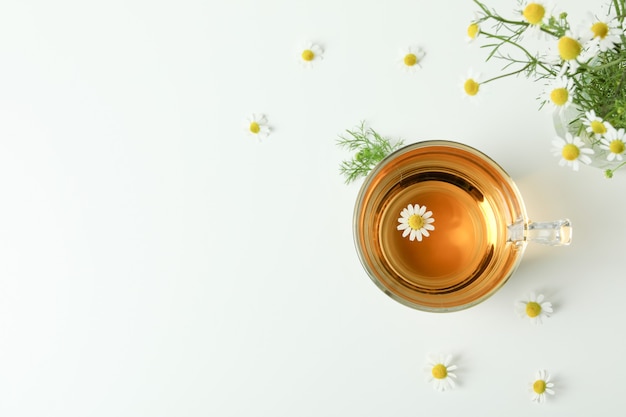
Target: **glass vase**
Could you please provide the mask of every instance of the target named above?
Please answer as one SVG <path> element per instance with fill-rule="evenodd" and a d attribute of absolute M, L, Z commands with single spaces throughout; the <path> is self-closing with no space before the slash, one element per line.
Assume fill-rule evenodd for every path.
<path fill-rule="evenodd" d="M 597 138 L 595 134 L 587 132 L 587 126 L 583 125 L 582 118 L 585 114 L 573 105 L 563 110 L 553 112 L 553 123 L 556 134 L 561 138 L 565 139 L 567 131 L 574 137 L 578 136 L 587 146 L 595 152 L 589 156 L 592 162 L 588 165 L 603 170 L 604 170 L 607 176 L 612 175 L 612 172 L 621 166 L 625 161 L 615 158 L 611 161 L 608 159 L 609 151 L 601 148 L 601 139 Z"/>

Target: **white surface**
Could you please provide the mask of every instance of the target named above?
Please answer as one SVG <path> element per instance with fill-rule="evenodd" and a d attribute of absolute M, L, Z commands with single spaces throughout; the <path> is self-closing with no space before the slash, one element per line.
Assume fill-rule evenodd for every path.
<path fill-rule="evenodd" d="M 553 416 L 596 415 L 598 410 L 619 413 L 626 405 L 620 377 L 625 374 L 623 325 L 625 198 L 626 175 L 606 180 L 599 171 L 584 167 L 578 174 L 559 167 L 549 151 L 552 132 L 549 112 L 537 111 L 539 86 L 524 79 L 508 79 L 489 88 L 478 107 L 462 99 L 459 85 L 469 66 L 493 75 L 499 64 L 483 64 L 484 53 L 464 43 L 465 29 L 476 7 L 471 2 L 395 1 L 140 1 L 81 2 L 63 1 L 4 1 L 0 15 L 0 416 L 367 416 L 466 415 Z M 529 247 L 519 270 L 501 291 L 480 306 L 458 313 L 436 315 L 410 310 L 380 293 L 360 266 L 352 244 L 351 215 L 359 184 L 344 186 L 337 165 L 349 155 L 335 146 L 337 135 L 365 120 L 384 135 L 412 142 L 424 139 L 456 139 L 483 150 L 507 169 L 519 185 L 533 220 L 572 218 L 575 242 L 568 248 Z M 455 354 L 460 387 L 440 394 L 424 381 L 426 355 L 439 352 Z M 513 314 L 513 302 L 532 290 L 546 293 L 557 311 L 542 327 L 535 327 Z M 538 368 L 547 368 L 555 377 L 557 395 L 544 405 L 531 404 L 527 387 Z M 266 113 L 274 132 L 264 143 L 257 143 L 243 134 L 244 117 L 253 112 Z M 397 68 L 398 50 L 414 43 L 426 50 L 422 71 L 411 77 Z M 310 71 L 297 64 L 299 44 L 308 39 L 321 43 L 326 58 Z M 590 6 L 562 4 L 574 19 Z M 516 7 L 514 1 L 491 4 L 502 11 Z"/>

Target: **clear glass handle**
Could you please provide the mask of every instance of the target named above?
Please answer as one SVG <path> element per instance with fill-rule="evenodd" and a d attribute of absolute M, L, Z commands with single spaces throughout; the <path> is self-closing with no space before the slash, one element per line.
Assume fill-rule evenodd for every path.
<path fill-rule="evenodd" d="M 571 222 L 567 219 L 562 219 L 550 222 L 535 222 L 519 220 L 508 227 L 508 241 L 514 242 L 518 244 L 525 242 L 534 242 L 551 246 L 561 246 L 571 244 L 572 230 Z"/>

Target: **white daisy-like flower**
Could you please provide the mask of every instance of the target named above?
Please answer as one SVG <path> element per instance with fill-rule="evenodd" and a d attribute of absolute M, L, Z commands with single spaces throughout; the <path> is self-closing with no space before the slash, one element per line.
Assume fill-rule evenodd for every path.
<path fill-rule="evenodd" d="M 539 403 L 544 403 L 547 397 L 546 394 L 555 395 L 554 384 L 551 380 L 550 374 L 545 370 L 538 370 L 535 375 L 535 379 L 530 385 L 531 397 L 531 401 Z"/>
<path fill-rule="evenodd" d="M 417 46 L 408 46 L 410 47 L 400 50 L 400 58 L 398 61 L 399 66 L 409 73 L 414 73 L 421 69 L 421 62 L 424 56 L 425 56 L 425 52 L 421 48 Z"/>
<path fill-rule="evenodd" d="M 433 384 L 434 389 L 441 392 L 455 387 L 456 386 L 455 382 L 456 376 L 452 371 L 458 368 L 456 365 L 452 365 L 452 355 L 445 355 L 439 355 L 428 357 L 428 366 L 425 370 L 427 374 L 427 381 Z"/>
<path fill-rule="evenodd" d="M 461 86 L 463 93 L 463 97 L 475 103 L 479 103 L 482 78 L 482 75 L 471 68 L 467 71 L 467 75 L 461 80 Z"/>
<path fill-rule="evenodd" d="M 300 63 L 305 67 L 309 68 L 319 61 L 323 59 L 323 50 L 321 46 L 312 42 L 308 41 L 304 43 L 301 49 L 299 59 Z"/>
<path fill-rule="evenodd" d="M 542 37 L 541 26 L 547 24 L 551 16 L 551 8 L 547 2 L 542 0 L 531 0 L 525 2 L 521 11 L 521 15 L 524 21 L 528 22 L 528 27 L 525 31 L 525 33 L 533 37 Z"/>
<path fill-rule="evenodd" d="M 557 110 L 561 111 L 567 108 L 572 103 L 574 90 L 574 84 L 572 78 L 562 77 L 557 77 L 549 86 L 547 90 L 544 93 L 544 100 L 551 103 Z"/>
<path fill-rule="evenodd" d="M 617 18 L 613 9 L 605 16 L 601 18 L 597 18 L 593 14 L 588 13 L 584 23 L 580 31 L 583 38 L 595 45 L 599 50 L 603 52 L 611 49 L 622 42 L 621 37 L 623 31 L 619 26 L 619 21 Z"/>
<path fill-rule="evenodd" d="M 270 127 L 268 125 L 268 121 L 265 115 L 261 114 L 253 114 L 246 118 L 245 131 L 251 136 L 256 138 L 260 140 L 267 138 L 271 131 Z"/>
<path fill-rule="evenodd" d="M 607 131 L 603 138 L 601 139 L 600 148 L 608 151 L 607 158 L 608 161 L 612 161 L 616 159 L 619 161 L 623 161 L 623 155 L 626 150 L 626 136 L 624 128 L 616 129 L 612 128 Z"/>
<path fill-rule="evenodd" d="M 581 36 L 571 31 L 567 31 L 565 35 L 559 38 L 555 45 L 553 45 L 551 49 L 553 54 L 565 65 L 568 72 L 574 72 L 580 66 L 580 62 L 588 62 L 595 54 L 595 52 L 591 46 L 584 48 Z"/>
<path fill-rule="evenodd" d="M 596 115 L 594 109 L 589 111 L 585 112 L 585 116 L 580 119 L 585 127 L 586 125 L 586 132 L 590 134 L 590 135 L 594 135 L 596 139 L 600 139 L 608 130 L 613 128 L 609 122 L 604 120 Z"/>
<path fill-rule="evenodd" d="M 566 132 L 566 138 L 556 137 L 552 140 L 553 147 L 552 151 L 555 156 L 560 157 L 559 165 L 571 167 L 575 171 L 579 171 L 580 162 L 586 164 L 590 164 L 592 161 L 589 156 L 595 152 L 586 146 L 584 142 L 578 137 L 574 137 L 568 132 Z"/>
<path fill-rule="evenodd" d="M 542 324 L 544 319 L 550 316 L 553 312 L 552 304 L 546 300 L 543 294 L 536 295 L 532 291 L 527 297 L 515 303 L 515 309 L 520 317 L 527 318 L 534 324 Z"/>
<path fill-rule="evenodd" d="M 430 216 L 432 216 L 432 211 L 427 211 L 426 206 L 421 206 L 418 204 L 412 205 L 410 204 L 400 212 L 401 217 L 398 220 L 397 230 L 403 231 L 402 237 L 407 237 L 408 235 L 411 241 L 417 240 L 422 241 L 423 237 L 427 237 L 431 235 L 428 233 L 436 228 L 431 224 L 436 220 Z"/>
<path fill-rule="evenodd" d="M 473 42 L 477 39 L 480 34 L 481 30 L 478 17 L 479 16 L 475 15 L 473 20 L 471 21 L 466 30 L 466 40 L 469 44 Z"/>

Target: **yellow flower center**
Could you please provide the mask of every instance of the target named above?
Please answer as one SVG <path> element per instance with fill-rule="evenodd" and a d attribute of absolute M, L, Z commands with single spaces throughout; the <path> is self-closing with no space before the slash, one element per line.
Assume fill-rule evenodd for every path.
<path fill-rule="evenodd" d="M 469 25 L 467 29 L 467 34 L 471 39 L 475 39 L 479 32 L 479 28 L 478 24 L 474 23 L 473 23 Z"/>
<path fill-rule="evenodd" d="M 528 22 L 533 25 L 540 24 L 545 15 L 545 8 L 541 4 L 535 3 L 529 3 L 523 11 L 523 15 Z"/>
<path fill-rule="evenodd" d="M 542 394 L 545 392 L 546 388 L 546 382 L 542 380 L 536 380 L 533 384 L 533 391 L 538 394 Z"/>
<path fill-rule="evenodd" d="M 419 215 L 415 214 L 414 214 L 409 217 L 408 222 L 409 227 L 410 227 L 414 230 L 418 230 L 422 228 L 423 227 L 425 223 L 423 217 Z"/>
<path fill-rule="evenodd" d="M 562 88 L 557 88 L 553 89 L 550 95 L 550 98 L 553 103 L 558 106 L 562 106 L 567 103 L 569 97 L 569 93 L 567 89 L 560 87 Z"/>
<path fill-rule="evenodd" d="M 606 126 L 601 122 L 597 120 L 595 120 L 590 123 L 591 130 L 595 133 L 598 134 L 605 134 L 607 131 Z"/>
<path fill-rule="evenodd" d="M 438 364 L 432 367 L 432 376 L 437 379 L 442 379 L 446 378 L 448 373 L 447 370 L 446 366 L 442 364 Z"/>
<path fill-rule="evenodd" d="M 473 79 L 470 78 L 465 81 L 464 86 L 465 93 L 470 96 L 474 96 L 478 93 L 479 89 L 479 83 L 477 82 Z"/>
<path fill-rule="evenodd" d="M 404 58 L 404 64 L 407 66 L 413 66 L 418 63 L 418 59 L 416 55 L 412 53 L 408 53 L 410 54 L 406 54 Z"/>
<path fill-rule="evenodd" d="M 312 61 L 315 57 L 315 53 L 311 50 L 307 49 L 302 52 L 301 56 L 304 61 Z"/>
<path fill-rule="evenodd" d="M 261 131 L 260 127 L 259 123 L 258 123 L 254 121 L 250 123 L 249 129 L 251 133 L 257 134 Z"/>
<path fill-rule="evenodd" d="M 541 312 L 542 309 L 540 305 L 536 302 L 528 302 L 526 306 L 526 313 L 529 317 L 533 318 L 538 316 Z"/>
<path fill-rule="evenodd" d="M 594 38 L 598 38 L 603 39 L 608 35 L 609 31 L 608 25 L 606 23 L 600 22 L 596 22 L 591 26 L 591 30 L 594 35 Z"/>
<path fill-rule="evenodd" d="M 622 154 L 626 149 L 624 142 L 618 139 L 617 139 L 615 140 L 614 140 L 610 143 L 609 148 L 610 152 L 611 152 L 615 154 Z"/>
<path fill-rule="evenodd" d="M 564 36 L 559 39 L 558 44 L 558 48 L 560 56 L 563 60 L 567 61 L 575 59 L 579 56 L 582 50 L 582 46 L 577 40 L 566 36 Z"/>
<path fill-rule="evenodd" d="M 580 149 L 575 145 L 571 143 L 568 143 L 563 147 L 562 152 L 562 157 L 567 161 L 573 161 L 577 159 L 580 153 Z M 527 313 L 529 312 L 529 308 L 527 305 Z M 539 314 L 540 310 L 540 305 L 539 307 L 539 311 L 536 313 Z M 529 316 L 533 317 L 535 316 L 531 316 L 529 313 Z"/>

